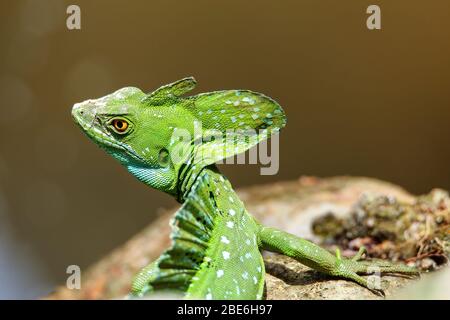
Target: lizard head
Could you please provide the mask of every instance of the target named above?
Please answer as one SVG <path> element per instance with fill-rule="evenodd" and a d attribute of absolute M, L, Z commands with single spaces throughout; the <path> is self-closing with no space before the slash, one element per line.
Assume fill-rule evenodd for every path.
<path fill-rule="evenodd" d="M 148 185 L 179 197 L 180 172 L 192 172 L 193 167 L 199 169 L 225 158 L 244 151 L 261 141 L 269 137 L 268 131 L 276 132 L 286 123 L 284 112 L 276 102 L 266 96 L 246 90 L 231 90 L 211 92 L 188 97 L 181 96 L 194 88 L 196 83 L 193 78 L 185 78 L 160 88 L 148 94 L 135 87 L 127 87 L 101 98 L 88 100 L 74 105 L 72 109 L 72 117 L 86 135 L 126 167 L 130 173 Z M 250 136 L 241 133 L 244 129 L 263 130 Z"/>
<path fill-rule="evenodd" d="M 148 96 L 139 89 L 132 87 L 126 87 L 104 97 L 96 99 L 90 99 L 74 105 L 72 109 L 72 117 L 86 135 L 128 169 L 132 174 L 145 183 L 155 188 L 171 193 L 175 193 L 176 179 L 176 171 L 169 159 L 167 147 L 170 140 L 170 133 L 167 127 L 172 123 L 177 122 L 183 116 L 180 112 L 162 105 L 149 107 L 145 100 Z"/>

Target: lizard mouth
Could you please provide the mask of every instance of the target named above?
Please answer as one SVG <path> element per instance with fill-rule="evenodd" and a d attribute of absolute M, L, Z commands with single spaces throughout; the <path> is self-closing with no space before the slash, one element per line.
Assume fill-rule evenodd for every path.
<path fill-rule="evenodd" d="M 95 107 L 89 105 L 91 100 L 85 101 L 87 102 L 78 103 L 73 106 L 71 114 L 74 121 L 90 139 L 96 143 L 100 147 L 109 153 L 114 149 L 123 153 L 142 163 L 146 163 L 147 161 L 136 153 L 130 146 L 117 140 L 102 124 L 95 111 Z"/>
<path fill-rule="evenodd" d="M 90 106 L 90 100 L 86 101 L 87 102 L 78 103 L 73 106 L 71 114 L 74 121 L 82 130 L 85 134 L 97 144 L 101 146 L 114 147 L 121 148 L 120 143 L 113 138 L 113 137 L 106 133 L 103 127 L 100 123 L 96 113 L 94 110 L 95 108 L 94 106 Z"/>

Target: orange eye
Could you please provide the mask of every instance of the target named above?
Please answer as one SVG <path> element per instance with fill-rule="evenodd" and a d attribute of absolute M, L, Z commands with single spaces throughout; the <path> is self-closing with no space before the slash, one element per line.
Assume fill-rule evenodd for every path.
<path fill-rule="evenodd" d="M 114 119 L 112 123 L 112 124 L 116 130 L 120 133 L 122 133 L 126 131 L 128 127 L 128 122 L 124 121 L 126 120 L 118 119 Z"/>

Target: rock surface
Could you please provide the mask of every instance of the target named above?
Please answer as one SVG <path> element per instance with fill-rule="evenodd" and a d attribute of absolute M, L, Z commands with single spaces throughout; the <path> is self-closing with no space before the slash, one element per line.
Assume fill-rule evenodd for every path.
<path fill-rule="evenodd" d="M 405 202 L 413 202 L 415 197 L 399 187 L 389 183 L 369 178 L 339 177 L 322 179 L 311 177 L 303 177 L 295 181 L 257 186 L 238 190 L 239 195 L 246 205 L 249 212 L 265 225 L 276 227 L 310 240 L 316 240 L 310 229 L 312 220 L 319 216 L 332 212 L 343 215 L 347 214 L 355 202 L 366 192 L 374 194 L 393 196 Z M 123 297 L 128 293 L 133 275 L 139 270 L 157 257 L 169 244 L 169 220 L 176 208 L 160 215 L 141 232 L 98 262 L 83 273 L 81 290 L 70 290 L 64 287 L 59 287 L 47 299 L 106 299 Z M 289 258 L 279 255 L 272 254 L 264 256 L 268 275 L 266 279 L 266 299 L 379 299 L 380 297 L 352 282 L 331 278 L 314 271 Z M 382 282 L 387 298 L 411 280 L 400 277 L 384 276 Z"/>
<path fill-rule="evenodd" d="M 276 254 L 271 255 L 265 257 L 266 274 L 266 298 L 269 300 L 288 300 L 331 299 L 335 300 L 362 299 L 382 299 L 381 296 L 376 295 L 367 289 L 349 281 L 329 277 L 313 270 L 288 257 Z M 403 287 L 412 280 L 403 277 L 387 276 L 381 277 L 381 285 L 387 297 L 391 297 L 399 289 Z"/>

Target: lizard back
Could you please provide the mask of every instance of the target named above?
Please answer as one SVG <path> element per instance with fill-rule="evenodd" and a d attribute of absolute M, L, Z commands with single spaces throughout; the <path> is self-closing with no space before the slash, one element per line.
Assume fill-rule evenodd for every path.
<path fill-rule="evenodd" d="M 248 213 L 227 179 L 217 172 L 206 170 L 201 179 L 199 187 L 207 190 L 209 197 L 208 201 L 212 201 L 216 214 L 207 249 L 204 256 L 204 261 L 195 275 L 187 291 L 187 297 L 213 299 L 261 299 L 264 288 L 264 263 L 258 247 L 258 226 L 255 220 Z M 197 197 L 195 190 L 192 196 Z M 198 197 L 195 201 L 201 201 Z"/>

